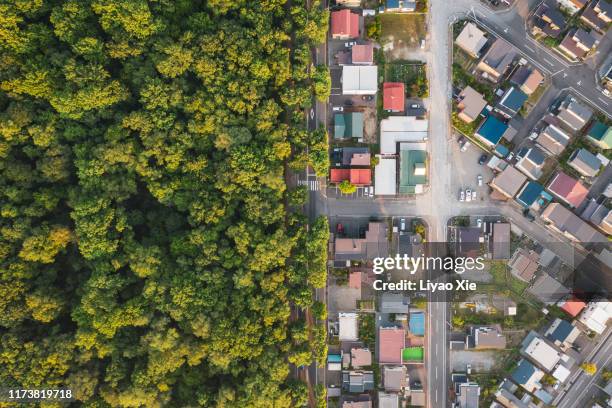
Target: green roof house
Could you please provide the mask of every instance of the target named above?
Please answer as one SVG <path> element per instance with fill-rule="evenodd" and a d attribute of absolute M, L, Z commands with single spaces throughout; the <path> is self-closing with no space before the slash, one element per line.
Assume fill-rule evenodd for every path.
<path fill-rule="evenodd" d="M 587 134 L 587 138 L 594 144 L 603 149 L 608 149 L 612 148 L 612 127 L 607 126 L 599 121 L 595 121 L 589 130 Z"/>
<path fill-rule="evenodd" d="M 418 194 L 423 192 L 423 188 L 427 183 L 427 155 L 426 151 L 420 150 L 400 150 L 400 175 L 399 192 L 402 194 Z"/>
<path fill-rule="evenodd" d="M 349 112 L 345 113 L 336 113 L 334 117 L 334 139 L 343 139 L 356 138 L 361 139 L 363 136 L 363 113 L 359 112 Z"/>

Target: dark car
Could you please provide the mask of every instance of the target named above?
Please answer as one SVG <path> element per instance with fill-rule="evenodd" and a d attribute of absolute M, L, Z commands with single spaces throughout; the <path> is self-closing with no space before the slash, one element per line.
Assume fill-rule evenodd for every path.
<path fill-rule="evenodd" d="M 488 156 L 486 154 L 482 154 L 479 159 L 478 162 L 481 166 L 482 165 L 487 161 Z"/>
<path fill-rule="evenodd" d="M 351 100 L 346 100 L 345 103 L 346 106 L 353 106 L 354 102 Z"/>
<path fill-rule="evenodd" d="M 466 138 L 462 136 L 461 135 L 458 139 L 458 142 L 461 147 L 466 141 Z"/>
<path fill-rule="evenodd" d="M 362 100 L 369 101 L 373 100 L 373 96 L 371 95 L 363 95 L 362 98 Z"/>
<path fill-rule="evenodd" d="M 535 216 L 528 210 L 530 209 L 527 209 L 523 210 L 523 216 L 528 219 L 528 220 L 533 221 L 535 220 Z"/>

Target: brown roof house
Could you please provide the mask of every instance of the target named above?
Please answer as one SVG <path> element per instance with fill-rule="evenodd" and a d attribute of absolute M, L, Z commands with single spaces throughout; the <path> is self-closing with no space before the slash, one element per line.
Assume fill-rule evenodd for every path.
<path fill-rule="evenodd" d="M 467 86 L 459 95 L 457 107 L 458 111 L 458 117 L 466 123 L 470 123 L 477 119 L 486 106 L 487 102 L 482 95 L 471 87 Z"/>
<path fill-rule="evenodd" d="M 590 26 L 603 34 L 607 31 L 608 26 L 612 20 L 612 3 L 607 0 L 593 0 L 590 5 L 585 8 L 581 16 L 581 20 Z"/>
<path fill-rule="evenodd" d="M 351 58 L 352 64 L 357 65 L 373 65 L 373 45 L 370 43 L 366 44 L 356 44 L 351 47 Z"/>
<path fill-rule="evenodd" d="M 593 110 L 579 102 L 573 97 L 571 95 L 567 95 L 560 105 L 556 117 L 565 125 L 574 131 L 579 131 L 588 123 L 593 115 Z"/>
<path fill-rule="evenodd" d="M 600 160 L 597 156 L 585 149 L 581 148 L 574 151 L 570 157 L 567 164 L 583 175 L 587 177 L 594 177 L 598 174 L 602 164 Z"/>
<path fill-rule="evenodd" d="M 490 183 L 491 187 L 509 199 L 512 199 L 520 189 L 527 179 L 528 178 L 512 166 L 507 166 L 504 170 L 495 177 Z"/>
<path fill-rule="evenodd" d="M 535 142 L 549 154 L 553 156 L 556 156 L 562 153 L 569 143 L 570 139 L 570 135 L 555 125 L 549 124 L 541 131 Z"/>
<path fill-rule="evenodd" d="M 385 391 L 396 392 L 401 392 L 406 387 L 407 383 L 407 371 L 406 367 L 402 365 L 403 366 L 385 366 L 383 372 L 383 379 L 384 387 Z"/>
<path fill-rule="evenodd" d="M 501 39 L 497 39 L 489 49 L 477 66 L 477 69 L 483 72 L 483 76 L 494 82 L 498 82 L 501 77 L 505 74 L 516 55 L 516 52 L 511 44 Z"/>
<path fill-rule="evenodd" d="M 547 188 L 552 194 L 570 206 L 575 208 L 580 206 L 588 194 L 588 189 L 581 183 L 577 180 L 569 176 L 562 171 L 558 171 L 552 179 Z"/>
<path fill-rule="evenodd" d="M 544 79 L 544 76 L 537 69 L 533 68 L 523 65 L 518 68 L 510 78 L 510 82 L 518 86 L 522 92 L 528 95 L 532 94 L 537 89 Z"/>
<path fill-rule="evenodd" d="M 463 29 L 455 41 L 455 44 L 472 57 L 479 58 L 480 52 L 485 45 L 487 41 L 484 31 L 480 30 L 474 23 L 468 22 Z"/>
<path fill-rule="evenodd" d="M 335 255 L 334 260 L 339 261 L 364 260 L 387 256 L 388 254 L 387 223 L 370 222 L 364 238 L 336 238 L 334 248 Z"/>
<path fill-rule="evenodd" d="M 366 348 L 352 348 L 350 352 L 351 360 L 351 365 L 353 369 L 358 369 L 364 367 L 368 367 L 372 365 L 372 354 L 370 350 Z"/>
<path fill-rule="evenodd" d="M 473 346 L 476 349 L 506 349 L 506 339 L 502 332 L 500 325 L 494 325 L 492 326 L 474 326 L 470 327 L 467 341 L 469 346 Z"/>
<path fill-rule="evenodd" d="M 576 60 L 585 58 L 588 53 L 596 47 L 599 42 L 600 41 L 590 33 L 580 28 L 576 29 L 570 30 L 562 41 L 558 46 L 560 50 L 572 59 Z"/>
<path fill-rule="evenodd" d="M 394 327 L 379 327 L 378 356 L 379 364 L 402 364 L 402 352 L 406 344 L 406 333 L 404 328 Z"/>
<path fill-rule="evenodd" d="M 551 203 L 542 214 L 542 219 L 553 229 L 563 234 L 572 240 L 583 244 L 583 246 L 589 246 L 590 243 L 598 243 L 607 242 L 607 238 L 559 203 Z"/>
<path fill-rule="evenodd" d="M 502 259 L 506 259 L 510 258 L 510 250 L 511 232 L 511 228 L 509 223 L 498 222 L 493 224 L 492 254 L 492 258 L 497 260 Z"/>
<path fill-rule="evenodd" d="M 514 276 L 523 281 L 529 283 L 537 271 L 538 267 L 539 255 L 533 251 L 522 248 L 518 248 L 515 252 L 509 263 L 511 272 Z"/>

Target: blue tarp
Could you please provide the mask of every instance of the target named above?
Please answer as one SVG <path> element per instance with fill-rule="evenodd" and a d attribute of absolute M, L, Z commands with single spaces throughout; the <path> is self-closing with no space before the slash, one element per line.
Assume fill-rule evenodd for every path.
<path fill-rule="evenodd" d="M 328 363 L 340 363 L 342 362 L 342 358 L 340 354 L 329 354 L 328 357 Z"/>
<path fill-rule="evenodd" d="M 409 327 L 411 333 L 419 336 L 423 336 L 425 332 L 425 324 L 424 313 L 420 312 L 410 314 Z"/>

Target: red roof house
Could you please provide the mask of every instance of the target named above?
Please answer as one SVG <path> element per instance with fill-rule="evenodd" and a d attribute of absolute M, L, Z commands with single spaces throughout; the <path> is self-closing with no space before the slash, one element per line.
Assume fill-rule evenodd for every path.
<path fill-rule="evenodd" d="M 586 304 L 582 301 L 576 298 L 572 298 L 567 300 L 563 301 L 559 304 L 561 309 L 570 315 L 570 316 L 575 317 L 586 307 Z"/>
<path fill-rule="evenodd" d="M 577 180 L 560 171 L 554 176 L 554 177 L 548 187 L 548 190 L 561 200 L 573 207 L 578 207 L 585 199 L 588 193 L 588 189 L 581 183 Z"/>
<path fill-rule="evenodd" d="M 405 107 L 405 92 L 404 83 L 390 82 L 385 82 L 383 85 L 383 109 L 394 112 L 403 112 Z"/>
<path fill-rule="evenodd" d="M 403 328 L 389 327 L 379 327 L 379 350 L 378 355 L 380 364 L 402 364 L 402 351 L 405 347 L 405 331 Z"/>
<path fill-rule="evenodd" d="M 356 185 L 371 185 L 371 169 L 350 169 L 350 180 L 351 184 Z"/>
<path fill-rule="evenodd" d="M 350 180 L 351 174 L 351 170 L 349 169 L 331 169 L 330 172 L 330 182 L 333 183 L 339 183 L 345 180 Z"/>
<path fill-rule="evenodd" d="M 343 9 L 341 10 L 333 11 L 331 14 L 331 34 L 333 39 L 344 39 L 359 38 L 359 15 L 347 9 Z"/>

